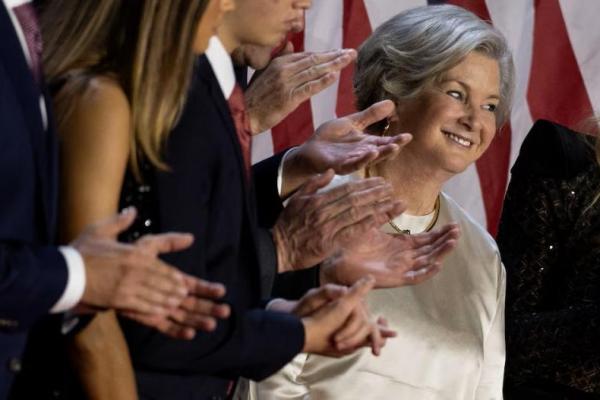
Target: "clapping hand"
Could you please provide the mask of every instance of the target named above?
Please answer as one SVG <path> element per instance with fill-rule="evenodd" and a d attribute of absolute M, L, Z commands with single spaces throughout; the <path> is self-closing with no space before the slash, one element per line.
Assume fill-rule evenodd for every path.
<path fill-rule="evenodd" d="M 278 311 L 291 313 L 302 318 L 306 329 L 306 341 L 304 351 L 330 356 L 337 357 L 349 354 L 361 347 L 371 347 L 373 355 L 379 355 L 387 339 L 396 336 L 395 332 L 388 328 L 386 319 L 380 317 L 376 321 L 372 321 L 363 299 L 373 286 L 374 282 L 370 276 L 361 280 L 350 288 L 344 286 L 329 284 L 309 290 L 299 301 L 294 301 L 275 299 L 268 308 Z"/>
<path fill-rule="evenodd" d="M 273 59 L 264 70 L 256 72 L 249 87 L 245 93 L 247 107 L 252 133 L 256 134 L 272 128 L 289 114 L 295 110 L 299 105 L 335 82 L 340 71 L 356 59 L 356 51 L 352 49 L 337 50 L 320 53 L 301 52 L 293 53 L 293 46 L 288 42 L 281 55 Z"/>
<path fill-rule="evenodd" d="M 458 225 L 451 224 L 429 232 L 414 235 L 398 234 L 389 234 L 382 232 L 377 228 L 372 228 L 358 240 L 345 247 L 335 255 L 321 264 L 321 281 L 349 285 L 368 274 L 375 278 L 376 286 L 380 288 L 419 284 L 430 278 L 439 272 L 445 257 L 456 247 L 460 232 Z"/>
<path fill-rule="evenodd" d="M 337 252 L 340 247 L 357 241 L 370 229 L 379 226 L 388 219 L 400 214 L 404 209 L 403 203 L 391 200 L 392 187 L 380 177 L 353 181 L 324 192 L 317 192 L 330 182 L 334 172 L 330 170 L 321 175 L 314 176 L 292 196 L 273 227 L 273 235 L 278 257 L 278 271 L 283 272 L 311 267 L 321 262 Z"/>
<path fill-rule="evenodd" d="M 412 135 L 404 133 L 388 137 L 384 137 L 365 133 L 367 127 L 386 118 L 394 112 L 395 106 L 392 101 L 386 100 L 375 104 L 363 111 L 325 123 L 319 127 L 312 137 L 299 147 L 290 151 L 285 160 L 283 172 L 282 198 L 287 197 L 299 187 L 313 174 L 322 173 L 330 168 L 340 175 L 348 174 L 378 162 L 395 158 L 404 146 L 412 140 Z"/>
<path fill-rule="evenodd" d="M 159 254 L 183 250 L 192 244 L 193 238 L 190 234 L 171 233 L 145 236 L 132 244 L 118 243 L 115 238 L 132 224 L 136 214 L 135 209 L 129 209 L 122 213 L 90 226 L 70 244 L 83 256 L 86 278 L 86 286 L 78 309 L 114 309 L 119 313 L 174 337 L 183 338 L 193 338 L 196 329 L 209 330 L 214 329 L 215 318 L 226 318 L 229 314 L 229 306 L 216 303 L 225 293 L 223 285 L 206 282 L 188 275 L 165 263 L 158 258 Z"/>

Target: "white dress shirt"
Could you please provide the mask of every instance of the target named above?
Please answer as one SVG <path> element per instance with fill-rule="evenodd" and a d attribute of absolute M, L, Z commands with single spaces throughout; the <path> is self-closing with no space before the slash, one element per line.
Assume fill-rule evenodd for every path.
<path fill-rule="evenodd" d="M 208 47 L 205 54 L 211 66 L 226 100 L 230 97 L 236 84 L 236 80 L 233 63 L 231 57 L 217 36 L 214 36 L 210 38 Z"/>
<path fill-rule="evenodd" d="M 82 298 L 86 282 L 84 263 L 80 253 L 71 246 L 64 246 L 59 248 L 66 262 L 68 273 L 68 277 L 66 286 L 61 296 L 49 312 L 58 313 L 66 311 L 77 305 Z M 2 0 L 7 9 L 9 15 L 11 19 L 22 48 L 28 63 L 31 65 L 31 58 L 25 37 L 20 24 L 13 11 L 14 8 L 27 3 L 31 3 L 31 0 Z M 44 98 L 40 93 L 40 111 L 45 131 L 48 127 L 47 110 Z"/>

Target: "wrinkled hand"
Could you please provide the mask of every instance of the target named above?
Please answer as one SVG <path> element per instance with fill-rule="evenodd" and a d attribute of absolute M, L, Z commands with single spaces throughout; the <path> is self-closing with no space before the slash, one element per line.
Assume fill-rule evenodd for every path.
<path fill-rule="evenodd" d="M 86 286 L 80 304 L 83 308 L 100 309 L 112 308 L 128 316 L 173 336 L 180 337 L 190 337 L 192 330 L 204 328 L 206 323 L 199 315 L 209 317 L 226 317 L 229 311 L 227 306 L 217 305 L 211 300 L 222 297 L 224 290 L 222 286 L 208 283 L 187 275 L 160 260 L 157 255 L 186 249 L 193 243 L 193 237 L 188 234 L 173 233 L 143 236 L 134 244 L 118 243 L 115 238 L 132 224 L 136 214 L 134 208 L 128 210 L 89 227 L 71 243 L 84 259 L 86 278 Z M 173 325 L 170 321 L 178 322 L 184 328 Z"/>
<path fill-rule="evenodd" d="M 289 199 L 289 203 L 280 215 L 273 229 L 273 236 L 277 252 L 278 273 L 312 267 L 337 252 L 340 247 L 354 241 L 371 228 L 377 227 L 405 210 L 402 203 L 391 199 L 392 187 L 380 177 L 353 181 L 324 192 L 317 193 L 318 189 L 325 187 L 334 176 L 333 171 L 329 170 L 325 174 L 314 176 Z"/>
<path fill-rule="evenodd" d="M 388 328 L 385 319 L 379 317 L 376 322 L 371 322 L 369 313 L 364 303 L 364 298 L 374 285 L 374 279 L 370 277 L 365 277 L 354 284 L 350 289 L 344 290 L 328 286 L 308 292 L 298 303 L 296 311 L 300 311 L 298 307 L 304 307 L 302 311 L 306 315 L 302 318 L 305 328 L 305 345 L 303 351 L 305 352 L 337 357 L 349 354 L 361 347 L 371 347 L 373 355 L 378 355 L 385 344 L 386 339 L 395 336 L 396 332 Z"/>
<path fill-rule="evenodd" d="M 357 241 L 345 247 L 338 253 L 321 264 L 321 281 L 349 285 L 368 274 L 374 277 L 376 281 L 376 287 L 395 287 L 418 284 L 430 278 L 439 272 L 444 258 L 456 247 L 460 232 L 458 225 L 450 224 L 430 232 L 413 235 L 393 235 L 382 232 L 376 228 L 371 229 Z"/>
<path fill-rule="evenodd" d="M 412 140 L 412 135 L 406 133 L 388 137 L 384 137 L 363 133 L 367 127 L 387 117 L 394 112 L 395 107 L 392 101 L 387 100 L 375 104 L 365 110 L 346 117 L 330 121 L 320 126 L 309 140 L 289 153 L 284 164 L 283 174 L 282 197 L 286 197 L 300 186 L 312 175 L 316 173 L 322 173 L 331 167 L 339 175 L 348 174 L 372 164 L 397 157 L 402 147 Z"/>
<path fill-rule="evenodd" d="M 266 69 L 255 74 L 249 87 L 245 93 L 246 102 L 252 133 L 257 134 L 273 127 L 299 106 L 299 105 L 335 82 L 339 71 L 350 64 L 356 57 L 356 51 L 352 49 L 345 49 L 318 53 L 302 52 L 282 55 L 273 59 Z"/>

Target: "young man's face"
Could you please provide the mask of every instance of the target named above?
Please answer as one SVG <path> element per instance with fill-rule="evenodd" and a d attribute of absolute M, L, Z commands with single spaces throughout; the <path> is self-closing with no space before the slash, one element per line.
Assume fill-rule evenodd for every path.
<path fill-rule="evenodd" d="M 262 46 L 274 48 L 284 40 L 289 32 L 302 30 L 304 22 L 304 11 L 311 6 L 312 0 L 236 0 L 236 10 L 229 13 L 225 17 L 228 28 L 240 45 L 245 44 Z"/>

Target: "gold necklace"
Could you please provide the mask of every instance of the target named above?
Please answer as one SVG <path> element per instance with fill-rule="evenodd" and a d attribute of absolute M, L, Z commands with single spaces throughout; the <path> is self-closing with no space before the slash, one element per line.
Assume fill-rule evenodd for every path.
<path fill-rule="evenodd" d="M 440 197 L 438 194 L 434 207 L 434 215 L 431 221 L 425 229 L 424 232 L 431 230 L 437 221 L 439 215 L 440 205 Z M 396 223 L 395 224 L 391 218 L 388 222 L 388 223 L 397 233 L 410 235 L 411 231 L 408 229 L 401 229 Z"/>
<path fill-rule="evenodd" d="M 440 196 L 438 193 L 434 207 L 434 215 L 431 222 L 429 223 L 424 232 L 431 230 L 437 221 L 439 216 L 440 204 Z M 402 234 L 411 235 L 410 229 L 401 229 L 397 224 L 392 221 L 394 220 L 389 218 L 388 223 L 398 234 Z M 369 167 L 365 167 L 365 177 L 367 178 L 371 177 Z M 389 126 L 389 123 L 386 127 L 386 131 Z"/>

